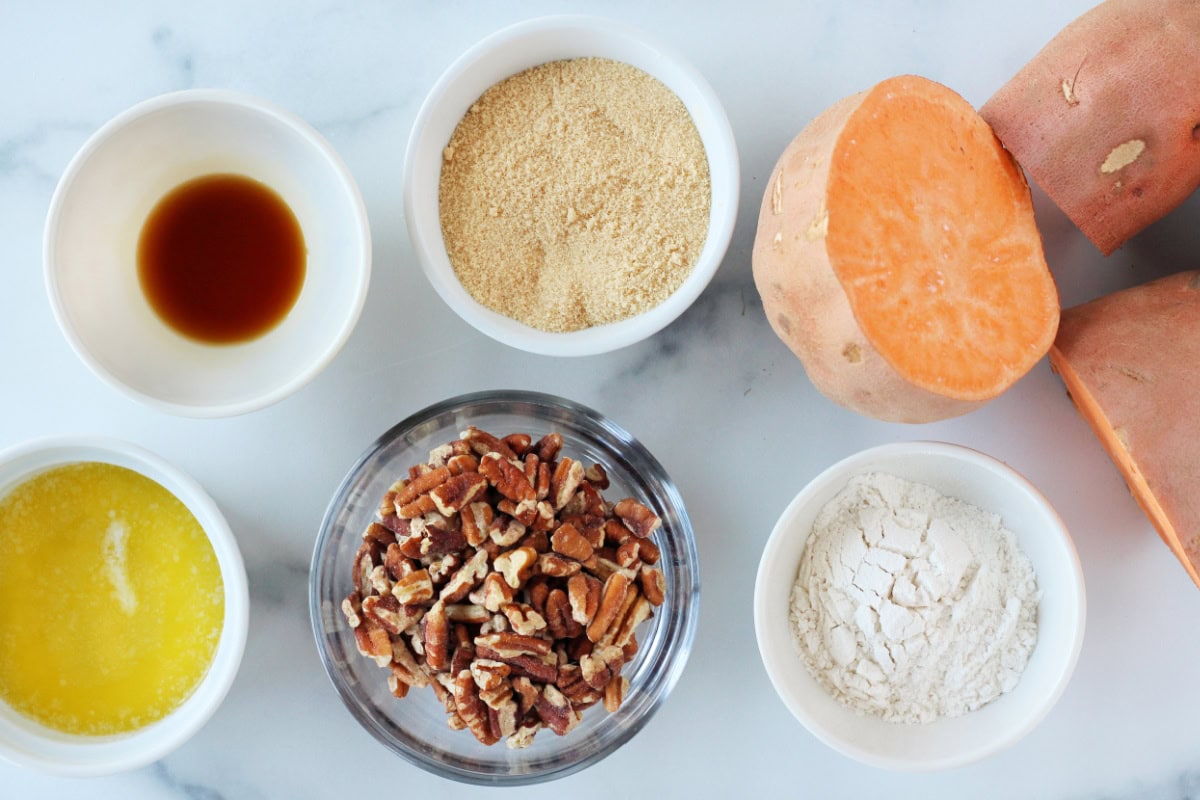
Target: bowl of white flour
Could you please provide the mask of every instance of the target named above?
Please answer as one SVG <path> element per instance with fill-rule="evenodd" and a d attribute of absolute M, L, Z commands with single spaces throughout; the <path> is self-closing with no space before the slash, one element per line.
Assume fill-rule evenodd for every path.
<path fill-rule="evenodd" d="M 1078 657 L 1084 633 L 1085 595 L 1081 566 L 1066 527 L 1047 500 L 1021 475 L 997 460 L 968 448 L 936 442 L 908 442 L 867 449 L 830 467 L 806 486 L 783 512 L 768 541 L 759 566 L 755 591 L 755 627 L 761 657 L 774 687 L 788 709 L 820 740 L 846 755 L 873 766 L 902 770 L 937 770 L 976 761 L 1015 743 L 1042 719 L 1065 689 Z"/>

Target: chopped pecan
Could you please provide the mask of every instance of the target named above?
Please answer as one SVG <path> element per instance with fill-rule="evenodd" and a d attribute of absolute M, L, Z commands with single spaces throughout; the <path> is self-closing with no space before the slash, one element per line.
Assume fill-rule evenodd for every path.
<path fill-rule="evenodd" d="M 553 589 L 547 597 L 545 614 L 547 626 L 551 635 L 557 640 L 573 638 L 583 632 L 582 626 L 573 618 L 570 603 L 566 592 L 561 589 Z"/>
<path fill-rule="evenodd" d="M 435 585 L 439 585 L 443 583 L 460 567 L 463 562 L 462 557 L 456 553 L 449 553 L 439 558 L 432 560 L 427 567 L 430 576 Z"/>
<path fill-rule="evenodd" d="M 523 467 L 519 467 L 495 453 L 489 453 L 481 458 L 479 471 L 500 495 L 518 504 L 524 502 L 536 500 L 535 491 L 526 475 Z"/>
<path fill-rule="evenodd" d="M 388 576 L 386 568 L 382 563 L 372 568 L 368 578 L 368 587 L 374 592 L 380 594 L 388 594 L 391 590 L 391 581 Z"/>
<path fill-rule="evenodd" d="M 491 572 L 484 579 L 480 587 L 468 597 L 472 602 L 482 607 L 491 613 L 499 612 L 502 606 L 513 601 L 514 595 L 513 590 L 501 574 L 497 572 Z"/>
<path fill-rule="evenodd" d="M 551 551 L 550 539 L 546 531 L 538 530 L 531 530 L 526 535 L 519 543 L 522 546 L 527 546 L 532 548 L 540 555 Z"/>
<path fill-rule="evenodd" d="M 538 690 L 527 676 L 512 677 L 510 682 L 513 689 L 519 699 L 519 713 L 523 715 L 529 712 L 533 707 L 536 702 L 538 694 Z"/>
<path fill-rule="evenodd" d="M 513 433 L 502 438 L 501 441 L 510 447 L 513 452 L 518 458 L 524 456 L 531 447 L 532 441 L 531 436 L 525 433 Z"/>
<path fill-rule="evenodd" d="M 629 679 L 620 675 L 614 675 L 604 690 L 604 703 L 605 709 L 611 713 L 616 712 L 624 701 L 629 689 Z"/>
<path fill-rule="evenodd" d="M 456 675 L 464 669 L 469 669 L 471 664 L 475 659 L 475 650 L 472 637 L 466 625 L 462 623 L 455 623 L 453 629 L 454 646 L 449 668 L 450 674 Z M 449 612 L 446 616 L 449 620 Z"/>
<path fill-rule="evenodd" d="M 518 603 L 507 603 L 502 606 L 501 611 L 509 621 L 512 630 L 518 634 L 527 635 L 534 635 L 547 627 L 547 620 L 529 605 Z"/>
<path fill-rule="evenodd" d="M 451 604 L 446 606 L 447 619 L 452 622 L 474 625 L 480 625 L 490 619 L 491 613 L 483 606 L 472 603 L 470 604 Z"/>
<path fill-rule="evenodd" d="M 511 667 L 503 662 L 487 659 L 476 658 L 471 664 L 469 668 L 479 690 L 494 690 L 506 681 L 511 672 Z"/>
<path fill-rule="evenodd" d="M 447 460 L 446 465 L 453 477 L 465 473 L 477 472 L 479 464 L 478 458 L 471 454 L 451 455 Z"/>
<path fill-rule="evenodd" d="M 536 551 L 531 548 L 523 546 L 498 555 L 495 559 L 493 565 L 496 571 L 502 574 L 510 587 L 518 590 L 532 574 L 537 563 L 538 555 Z"/>
<path fill-rule="evenodd" d="M 358 591 L 353 591 L 342 601 L 341 608 L 343 614 L 351 628 L 357 628 L 362 623 L 361 612 L 361 596 Z"/>
<path fill-rule="evenodd" d="M 357 648 L 363 655 L 373 659 L 380 666 L 387 666 L 392 661 L 392 644 L 388 632 L 375 621 L 368 618 L 358 627 L 353 629 Z"/>
<path fill-rule="evenodd" d="M 418 663 L 413 653 L 401 638 L 397 637 L 392 642 L 392 655 L 389 667 L 393 676 L 410 685 L 419 688 L 423 688 L 429 684 L 429 679 Z"/>
<path fill-rule="evenodd" d="M 532 448 L 542 462 L 551 462 L 556 460 L 562 449 L 563 441 L 561 434 L 556 432 L 552 432 L 542 437 Z"/>
<path fill-rule="evenodd" d="M 384 565 L 390 578 L 394 581 L 400 580 L 418 569 L 417 562 L 405 555 L 396 541 L 388 545 L 384 558 Z"/>
<path fill-rule="evenodd" d="M 396 536 L 394 531 L 377 522 L 371 522 L 363 532 L 362 537 L 367 542 L 376 542 L 380 548 L 386 549 L 388 546 L 396 541 Z"/>
<path fill-rule="evenodd" d="M 610 642 L 618 647 L 623 647 L 633 635 L 636 627 L 651 616 L 653 612 L 651 603 L 635 588 L 629 593 L 635 596 L 634 602 L 629 605 L 620 619 L 618 624 L 612 625 L 602 641 Z"/>
<path fill-rule="evenodd" d="M 565 735 L 577 724 L 578 719 L 569 700 L 554 685 L 545 685 L 536 703 L 535 708 L 543 723 L 559 736 Z"/>
<path fill-rule="evenodd" d="M 517 520 L 507 516 L 501 516 L 495 518 L 489 527 L 488 533 L 491 540 L 501 547 L 511 547 L 519 541 L 526 535 L 527 527 Z"/>
<path fill-rule="evenodd" d="M 605 543 L 614 547 L 618 547 L 633 537 L 632 531 L 626 526 L 624 522 L 616 518 L 611 518 L 606 520 L 605 525 Z"/>
<path fill-rule="evenodd" d="M 557 674 L 557 661 L 555 656 L 551 655 L 539 657 L 531 655 L 518 655 L 504 658 L 500 653 L 489 648 L 477 645 L 477 656 L 502 661 L 511 667 L 513 676 L 526 677 L 540 683 L 552 682 Z"/>
<path fill-rule="evenodd" d="M 656 564 L 660 557 L 660 553 L 657 547 L 651 540 L 633 537 L 616 549 L 616 563 L 625 568 L 639 570 L 643 563 L 648 564 Z"/>
<path fill-rule="evenodd" d="M 486 648 L 498 654 L 500 660 L 507 660 L 513 657 L 522 655 L 543 656 L 551 652 L 551 644 L 548 640 L 529 635 L 525 635 L 512 632 L 499 632 L 475 637 L 476 648 Z"/>
<path fill-rule="evenodd" d="M 592 653 L 581 658 L 579 663 L 582 677 L 591 688 L 598 690 L 603 690 L 611 680 L 613 676 L 618 674 L 624 662 L 623 652 L 620 647 L 608 645 L 602 645 L 593 649 Z"/>
<path fill-rule="evenodd" d="M 534 577 L 526 584 L 525 591 L 528 603 L 537 611 L 544 616 L 546 609 L 546 602 L 550 590 L 550 586 L 546 577 L 540 575 Z"/>
<path fill-rule="evenodd" d="M 426 662 L 431 669 L 438 671 L 448 670 L 450 663 L 450 655 L 449 648 L 450 630 L 444 604 L 440 601 L 432 606 L 422 619 L 422 630 L 425 652 Z"/>
<path fill-rule="evenodd" d="M 562 523 L 554 532 L 550 539 L 552 548 L 554 552 L 580 562 L 585 561 L 592 556 L 594 549 L 592 545 L 572 523 Z"/>
<path fill-rule="evenodd" d="M 434 594 L 434 585 L 427 569 L 421 569 L 409 573 L 397 580 L 392 586 L 391 593 L 401 604 L 410 605 L 417 605 L 432 601 Z"/>
<path fill-rule="evenodd" d="M 603 586 L 597 611 L 586 631 L 588 638 L 594 642 L 600 641 L 612 625 L 619 621 L 617 616 L 621 609 L 629 584 L 629 579 L 622 572 L 615 572 L 608 577 Z"/>
<path fill-rule="evenodd" d="M 581 463 L 568 457 L 563 457 L 558 463 L 554 470 L 550 484 L 550 499 L 554 509 L 561 509 L 574 496 L 584 479 L 584 469 Z"/>
<path fill-rule="evenodd" d="M 659 606 L 663 604 L 665 597 L 665 577 L 661 571 L 648 566 L 643 566 L 639 573 L 639 581 L 643 595 L 653 606 Z"/>
<path fill-rule="evenodd" d="M 418 607 L 402 605 L 394 596 L 389 594 L 381 596 L 373 595 L 363 598 L 361 607 L 364 616 L 376 623 L 388 633 L 397 635 L 405 631 L 419 620 L 424 613 L 424 609 Z"/>
<path fill-rule="evenodd" d="M 531 499 L 517 503 L 510 499 L 504 498 L 497 503 L 496 510 L 516 519 L 524 525 L 531 526 L 537 521 L 538 517 L 537 501 Z"/>
<path fill-rule="evenodd" d="M 491 525 L 494 518 L 494 512 L 491 505 L 483 501 L 477 501 L 469 504 L 460 512 L 461 522 L 461 529 L 468 546 L 479 547 L 488 538 Z"/>
<path fill-rule="evenodd" d="M 547 553 L 539 556 L 537 566 L 538 574 L 553 578 L 566 578 L 579 573 L 582 567 L 579 562 L 559 555 L 555 553 Z"/>
<path fill-rule="evenodd" d="M 586 469 L 584 475 L 586 481 L 592 486 L 599 490 L 604 490 L 609 488 L 610 484 L 609 478 L 605 469 L 600 463 L 594 463 Z"/>
<path fill-rule="evenodd" d="M 429 493 L 439 513 L 448 517 L 456 514 L 488 488 L 488 481 L 481 473 L 472 471 L 453 476 Z"/>
<path fill-rule="evenodd" d="M 466 442 L 474 453 L 482 458 L 490 453 L 496 453 L 508 460 L 517 460 L 517 455 L 505 442 L 491 434 L 473 426 L 460 433 L 461 439 Z"/>
<path fill-rule="evenodd" d="M 522 749 L 531 745 L 537 733 L 543 727 L 539 717 L 532 715 L 521 720 L 518 724 L 513 734 L 506 739 L 506 746 L 511 749 Z"/>
<path fill-rule="evenodd" d="M 395 496 L 393 502 L 398 514 L 402 517 L 411 516 L 404 514 L 400 511 L 401 507 L 411 504 L 421 496 L 429 492 L 449 479 L 452 475 L 447 467 L 438 467 L 416 477 L 402 484 Z"/>
<path fill-rule="evenodd" d="M 455 572 L 442 588 L 438 598 L 447 604 L 456 603 L 467 597 L 471 590 L 483 580 L 488 573 L 488 555 L 486 551 L 480 549 L 464 564 Z"/>
<path fill-rule="evenodd" d="M 661 519 L 644 505 L 633 498 L 625 498 L 614 506 L 613 513 L 620 518 L 634 535 L 640 538 L 646 538 L 661 526 Z"/>
<path fill-rule="evenodd" d="M 487 707 L 480 698 L 477 687 L 470 671 L 464 670 L 455 677 L 453 683 L 453 694 L 456 706 L 456 713 L 481 743 L 488 745 L 495 743 L 499 737 L 494 735 L 491 729 Z"/>
<path fill-rule="evenodd" d="M 352 572 L 352 582 L 354 590 L 362 594 L 370 590 L 370 576 L 380 554 L 378 544 L 374 542 L 364 542 L 358 549 L 354 558 Z"/>
<path fill-rule="evenodd" d="M 390 674 L 387 679 L 387 685 L 391 694 L 396 697 L 402 699 L 407 696 L 409 688 L 409 684 L 399 680 L 395 674 Z"/>
<path fill-rule="evenodd" d="M 568 598 L 573 620 L 582 625 L 590 624 L 598 610 L 602 591 L 602 583 L 598 578 L 585 574 L 580 574 L 571 577 L 568 582 Z"/>
<path fill-rule="evenodd" d="M 431 496 L 427 494 L 423 494 L 411 502 L 404 505 L 397 504 L 396 509 L 396 513 L 399 518 L 410 519 L 422 516 L 436 510 L 436 505 Z"/>
<path fill-rule="evenodd" d="M 536 531 L 549 531 L 554 529 L 556 523 L 555 510 L 547 501 L 537 501 L 535 509 L 535 515 L 530 526 Z"/>

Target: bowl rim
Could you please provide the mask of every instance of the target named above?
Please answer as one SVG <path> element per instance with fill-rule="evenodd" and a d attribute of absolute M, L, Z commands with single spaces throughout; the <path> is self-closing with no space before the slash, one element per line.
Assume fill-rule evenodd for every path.
<path fill-rule="evenodd" d="M 628 743 L 660 709 L 678 682 L 689 659 L 699 621 L 701 574 L 695 534 L 681 495 L 663 466 L 643 444 L 611 419 L 587 406 L 552 394 L 522 390 L 483 390 L 454 396 L 427 406 L 409 415 L 379 435 L 358 457 L 338 485 L 323 516 L 314 545 L 309 574 L 308 592 L 310 619 L 315 645 L 327 678 L 354 720 L 392 753 L 434 775 L 468 784 L 491 786 L 531 785 L 563 778 L 593 765 Z M 383 738 L 377 726 L 369 725 L 359 716 L 345 680 L 339 676 L 324 641 L 327 637 L 318 577 L 325 569 L 321 562 L 337 512 L 345 502 L 356 475 L 376 453 L 407 430 L 443 414 L 486 403 L 511 403 L 532 404 L 569 412 L 603 428 L 618 439 L 622 448 L 633 448 L 660 473 L 681 519 L 681 547 L 691 564 L 691 591 L 683 596 L 679 611 L 681 621 L 678 636 L 663 668 L 659 692 L 641 715 L 630 720 L 607 746 L 573 762 L 539 773 L 481 774 L 462 767 L 435 762 L 393 740 Z"/>
<path fill-rule="evenodd" d="M 604 17 L 580 14 L 555 14 L 528 19 L 495 31 L 466 50 L 442 73 L 424 99 L 411 128 L 404 159 L 403 195 L 404 213 L 411 243 L 421 269 L 443 302 L 472 327 L 496 341 L 530 353 L 553 356 L 580 356 L 601 354 L 626 347 L 654 335 L 682 315 L 705 290 L 723 262 L 735 229 L 740 195 L 740 164 L 733 130 L 721 101 L 706 79 L 675 47 L 632 25 Z M 549 332 L 533 328 L 481 305 L 456 280 L 445 252 L 436 202 L 431 212 L 417 197 L 414 182 L 418 156 L 425 145 L 429 124 L 450 88 L 481 59 L 499 48 L 519 46 L 523 40 L 553 31 L 583 31 L 629 42 L 648 49 L 670 64 L 692 87 L 705 113 L 705 128 L 712 132 L 712 141 L 703 142 L 711 173 L 714 161 L 729 165 L 730 175 L 728 191 L 720 197 L 710 188 L 712 209 L 720 201 L 728 210 L 718 217 L 710 211 L 708 231 L 701 252 L 683 284 L 662 303 L 633 317 L 572 332 Z"/>
<path fill-rule="evenodd" d="M 1081 563 L 1066 525 L 1048 499 L 1026 478 L 1014 468 L 994 457 L 970 447 L 941 441 L 915 440 L 874 446 L 849 455 L 826 468 L 808 482 L 788 504 L 777 520 L 764 548 L 756 573 L 754 592 L 754 629 L 761 662 L 777 695 L 794 717 L 817 739 L 832 749 L 869 766 L 897 771 L 916 772 L 942 770 L 965 765 L 990 756 L 1015 744 L 1037 726 L 1056 704 L 1071 679 L 1081 651 L 1086 627 L 1086 589 Z M 927 455 L 976 465 L 1013 485 L 1028 496 L 1046 517 L 1049 529 L 1066 559 L 1071 582 L 1069 588 L 1079 607 L 1072 623 L 1074 634 L 1054 687 L 1040 707 L 1006 735 L 969 750 L 941 758 L 900 758 L 883 755 L 833 732 L 812 715 L 803 704 L 793 701 L 787 691 L 787 682 L 779 667 L 778 658 L 781 647 L 772 637 L 769 616 L 776 612 L 767 607 L 767 583 L 772 561 L 783 547 L 795 516 L 831 483 L 843 483 L 868 465 L 882 459 L 914 454 Z"/>
<path fill-rule="evenodd" d="M 345 344 L 356 325 L 366 301 L 372 266 L 372 245 L 369 220 L 365 204 L 353 175 L 337 151 L 312 125 L 296 114 L 270 101 L 246 93 L 225 89 L 199 88 L 169 92 L 145 99 L 118 113 L 90 135 L 68 163 L 53 191 L 43 229 L 43 261 L 44 284 L 55 321 L 73 351 L 95 376 L 125 396 L 157 410 L 180 416 L 199 418 L 231 417 L 255 411 L 278 402 L 306 385 L 329 365 Z M 98 150 L 132 122 L 169 108 L 184 105 L 215 105 L 232 107 L 264 116 L 289 129 L 309 144 L 313 152 L 329 165 L 351 200 L 355 239 L 361 243 L 362 257 L 346 275 L 357 281 L 355 296 L 335 336 L 308 366 L 275 388 L 245 400 L 207 404 L 169 401 L 133 388 L 107 369 L 93 354 L 70 320 L 59 291 L 57 241 L 63 207 L 80 173 Z"/>
<path fill-rule="evenodd" d="M 42 463 L 24 468 L 10 480 L 0 481 L 0 497 L 30 478 L 47 469 L 73 463 L 96 462 L 115 464 L 133 470 L 157 483 L 186 506 L 201 525 L 218 561 L 223 587 L 225 611 L 221 636 L 206 673 L 185 700 L 165 717 L 136 730 L 111 736 L 93 737 L 60 733 L 31 720 L 22 725 L 32 739 L 48 742 L 68 755 L 114 744 L 123 745 L 128 752 L 107 754 L 104 761 L 93 756 L 79 761 L 33 752 L 0 737 L 0 757 L 17 765 L 64 777 L 99 777 L 142 768 L 178 749 L 207 723 L 223 703 L 240 669 L 248 635 L 250 602 L 244 562 L 235 537 L 216 503 L 193 477 L 146 448 L 118 438 L 88 435 L 60 435 L 36 438 L 0 450 L 0 469 L 26 459 L 50 456 Z M 164 724 L 183 713 L 189 714 L 185 721 L 167 729 Z"/>

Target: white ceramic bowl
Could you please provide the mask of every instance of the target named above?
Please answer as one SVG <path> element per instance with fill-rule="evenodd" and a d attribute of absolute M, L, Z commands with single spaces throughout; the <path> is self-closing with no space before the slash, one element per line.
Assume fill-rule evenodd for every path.
<path fill-rule="evenodd" d="M 588 355 L 606 352 L 635 343 L 659 331 L 683 313 L 707 286 L 725 256 L 736 219 L 739 190 L 738 156 L 731 128 L 719 100 L 704 78 L 671 47 L 626 24 L 586 16 L 553 16 L 526 21 L 499 31 L 475 45 L 454 62 L 433 87 L 416 117 L 405 157 L 404 197 L 407 226 L 419 264 L 442 299 L 470 325 L 500 342 L 533 353 L 562 356 Z M 443 150 L 468 108 L 491 86 L 521 71 L 550 61 L 595 56 L 628 63 L 658 79 L 679 97 L 693 118 L 707 154 L 711 185 L 711 204 L 707 240 L 690 274 L 677 291 L 658 306 L 632 318 L 575 332 L 553 333 L 535 329 L 489 309 L 475 301 L 458 281 L 448 259 L 441 231 L 438 200 Z"/>
<path fill-rule="evenodd" d="M 232 684 L 240 664 L 247 636 L 249 603 L 246 574 L 237 544 L 219 509 L 196 482 L 160 458 L 136 446 L 117 440 L 83 437 L 37 440 L 0 452 L 0 498 L 18 484 L 51 467 L 78 462 L 106 462 L 134 470 L 154 480 L 183 502 L 205 531 L 216 555 L 224 587 L 224 620 L 220 639 L 206 676 L 181 706 L 162 719 L 132 732 L 110 736 L 71 735 L 52 730 L 18 713 L 0 700 L 0 757 L 24 766 L 59 775 L 78 777 L 105 775 L 135 769 L 162 758 L 197 732 L 218 708 Z"/>
<path fill-rule="evenodd" d="M 332 360 L 352 331 L 361 310 L 369 281 L 371 249 L 367 216 L 355 182 L 339 156 L 319 134 L 300 118 L 263 100 L 228 91 L 194 90 L 158 96 L 132 107 L 101 127 L 71 160 L 52 198 L 45 230 L 44 253 L 46 284 L 55 315 L 72 348 L 98 376 L 135 399 L 171 413 L 201 417 L 227 416 L 251 411 L 277 401 L 304 385 Z M 137 240 L 147 215 L 164 194 L 184 181 L 210 173 L 240 173 L 268 184 L 288 203 L 302 228 L 308 253 L 305 281 L 295 305 L 281 323 L 259 339 L 236 345 L 205 345 L 179 335 L 155 314 L 139 286 L 136 262 Z"/>
<path fill-rule="evenodd" d="M 820 740 L 846 755 L 873 766 L 899 770 L 936 770 L 962 765 L 982 758 L 1017 742 L 1047 714 L 1065 688 L 1074 669 L 1083 640 L 1086 602 L 1082 572 L 1072 541 L 1059 516 L 1032 484 L 1006 465 L 977 451 L 944 443 L 914 442 L 887 445 L 862 451 L 830 467 L 807 485 L 784 510 L 766 545 L 757 574 L 754 603 L 755 630 L 762 659 L 774 687 L 788 709 Z M 931 486 L 940 492 L 1002 515 L 1002 524 L 1013 533 L 1032 564 L 1042 596 L 1038 607 L 1038 641 L 1017 687 L 982 708 L 962 716 L 922 725 L 897 724 L 857 713 L 837 702 L 807 671 L 792 634 L 788 614 L 790 595 L 804 544 L 818 511 L 855 475 L 873 470 Z"/>

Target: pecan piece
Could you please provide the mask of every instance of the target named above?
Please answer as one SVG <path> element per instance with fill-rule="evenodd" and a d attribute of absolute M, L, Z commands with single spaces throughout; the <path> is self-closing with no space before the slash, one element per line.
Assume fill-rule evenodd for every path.
<path fill-rule="evenodd" d="M 362 624 L 361 609 L 361 596 L 358 591 L 353 591 L 342 601 L 341 608 L 343 614 L 351 628 L 357 628 Z"/>
<path fill-rule="evenodd" d="M 522 635 L 533 635 L 547 627 L 547 620 L 529 605 L 518 603 L 508 603 L 502 606 L 501 611 L 508 620 L 513 631 Z"/>
<path fill-rule="evenodd" d="M 503 575 L 509 586 L 514 589 L 519 589 L 523 584 L 532 575 L 538 559 L 538 553 L 531 548 L 523 546 L 498 555 L 495 559 L 493 565 L 496 571 Z"/>
<path fill-rule="evenodd" d="M 551 644 L 548 640 L 529 635 L 524 635 L 513 632 L 499 632 L 478 636 L 474 640 L 477 648 L 486 648 L 498 654 L 498 660 L 506 660 L 520 655 L 543 656 L 551 652 Z"/>
<path fill-rule="evenodd" d="M 501 547 L 511 547 L 519 541 L 526 535 L 527 527 L 517 520 L 506 516 L 502 516 L 494 519 L 489 528 L 488 534 L 491 540 Z"/>
<path fill-rule="evenodd" d="M 391 579 L 397 581 L 417 570 L 418 566 L 417 562 L 405 555 L 397 541 L 389 544 L 384 555 L 384 564 Z"/>
<path fill-rule="evenodd" d="M 475 658 L 475 649 L 471 635 L 465 624 L 457 623 L 453 628 L 455 646 L 451 658 L 449 670 L 450 674 L 457 675 L 464 669 L 468 669 Z M 447 615 L 449 620 L 449 611 Z"/>
<path fill-rule="evenodd" d="M 452 622 L 473 625 L 481 625 L 490 619 L 491 613 L 481 605 L 473 604 L 451 604 L 446 606 L 447 619 Z"/>
<path fill-rule="evenodd" d="M 481 458 L 479 471 L 500 495 L 518 504 L 523 502 L 536 500 L 535 491 L 523 469 L 495 453 L 489 453 Z"/>
<path fill-rule="evenodd" d="M 611 713 L 616 712 L 624 701 L 630 686 L 628 678 L 616 674 L 604 689 L 604 708 Z"/>
<path fill-rule="evenodd" d="M 600 463 L 594 463 L 586 469 L 584 475 L 586 481 L 592 486 L 599 490 L 604 490 L 609 488 L 610 484 L 609 478 L 605 469 Z"/>
<path fill-rule="evenodd" d="M 539 556 L 537 568 L 539 574 L 553 578 L 566 578 L 579 573 L 582 568 L 579 562 L 554 553 L 547 553 Z"/>
<path fill-rule="evenodd" d="M 361 594 L 370 589 L 370 575 L 375 566 L 380 553 L 377 543 L 371 542 L 364 542 L 357 550 L 354 558 L 352 570 L 352 582 L 354 590 Z"/>
<path fill-rule="evenodd" d="M 487 502 L 477 501 L 469 504 L 460 512 L 461 520 L 461 529 L 468 546 L 479 547 L 488 538 L 489 532 L 494 516 L 493 508 Z"/>
<path fill-rule="evenodd" d="M 429 685 L 429 678 L 420 667 L 413 653 L 400 637 L 398 637 L 392 641 L 392 655 L 389 667 L 391 674 L 399 680 L 418 688 L 423 688 Z"/>
<path fill-rule="evenodd" d="M 555 467 L 550 484 L 550 499 L 554 509 L 561 509 L 574 496 L 584 479 L 584 469 L 581 463 L 565 456 Z"/>
<path fill-rule="evenodd" d="M 600 580 L 590 575 L 578 574 L 568 579 L 568 598 L 572 616 L 575 622 L 586 626 L 592 621 L 599 606 L 602 589 L 602 584 Z"/>
<path fill-rule="evenodd" d="M 509 446 L 517 457 L 521 457 L 525 455 L 531 446 L 532 442 L 531 435 L 524 433 L 514 433 L 506 436 L 501 439 L 502 442 Z"/>
<path fill-rule="evenodd" d="M 477 687 L 470 671 L 464 670 L 453 679 L 453 694 L 457 714 L 480 742 L 486 745 L 494 744 L 499 739 L 492 733 L 487 706 L 480 698 Z"/>
<path fill-rule="evenodd" d="M 551 462 L 557 459 L 562 448 L 563 442 L 561 434 L 556 432 L 552 432 L 542 437 L 532 448 L 542 462 Z"/>
<path fill-rule="evenodd" d="M 570 702 L 555 686 L 549 684 L 543 687 L 535 708 L 543 723 L 559 736 L 565 735 L 577 724 L 578 718 L 574 711 Z"/>
<path fill-rule="evenodd" d="M 610 627 L 616 623 L 629 586 L 629 580 L 622 572 L 615 572 L 608 577 L 603 586 L 600 601 L 595 615 L 585 631 L 590 641 L 597 642 L 606 634 Z"/>
<path fill-rule="evenodd" d="M 479 459 L 471 454 L 451 455 L 447 460 L 446 465 L 453 477 L 465 473 L 478 472 Z"/>
<path fill-rule="evenodd" d="M 553 551 L 568 558 L 581 562 L 585 561 L 592 556 L 594 549 L 592 545 L 572 523 L 562 523 L 554 532 L 550 540 Z"/>
<path fill-rule="evenodd" d="M 546 622 L 550 633 L 556 640 L 571 639 L 583 632 L 582 626 L 573 617 L 571 608 L 567 593 L 560 589 L 553 589 L 549 594 L 546 601 Z"/>
<path fill-rule="evenodd" d="M 474 426 L 470 426 L 459 434 L 461 439 L 466 442 L 474 453 L 482 458 L 490 453 L 497 453 L 506 460 L 517 460 L 517 455 L 505 442 L 491 434 Z"/>
<path fill-rule="evenodd" d="M 625 498 L 615 505 L 613 512 L 629 529 L 636 536 L 640 538 L 646 538 L 659 528 L 661 524 L 659 517 L 643 504 L 632 498 Z"/>
<path fill-rule="evenodd" d="M 660 552 L 651 540 L 632 537 L 616 549 L 616 562 L 622 567 L 637 570 L 644 564 L 656 564 L 660 557 Z"/>
<path fill-rule="evenodd" d="M 449 469 L 445 467 L 438 467 L 405 482 L 400 486 L 394 498 L 393 503 L 400 517 L 410 516 L 399 511 L 403 506 L 407 506 L 446 481 L 451 477 Z"/>
<path fill-rule="evenodd" d="M 493 690 L 501 686 L 508 677 L 511 671 L 510 666 L 502 662 L 489 659 L 481 659 L 477 658 L 471 664 L 469 669 L 476 684 L 480 690 Z"/>
<path fill-rule="evenodd" d="M 602 640 L 606 643 L 610 643 L 622 648 L 632 637 L 637 626 L 652 616 L 653 612 L 651 603 L 634 587 L 630 593 L 635 599 L 628 607 L 620 619 L 618 624 L 613 624 Z"/>
<path fill-rule="evenodd" d="M 541 728 L 542 724 L 539 718 L 533 715 L 521 720 L 513 734 L 507 738 L 506 743 L 507 747 L 511 749 L 521 749 L 529 747 L 532 743 L 537 733 Z"/>
<path fill-rule="evenodd" d="M 364 531 L 362 535 L 363 540 L 367 542 L 376 542 L 380 548 L 386 549 L 388 546 L 396 541 L 396 536 L 394 531 L 377 522 L 371 522 Z"/>
<path fill-rule="evenodd" d="M 422 620 L 422 636 L 424 643 L 426 662 L 431 669 L 437 671 L 446 671 L 450 665 L 449 641 L 450 637 L 449 624 L 443 602 L 439 601 L 430 608 Z"/>
<path fill-rule="evenodd" d="M 619 674 L 624 658 L 622 649 L 618 646 L 602 645 L 593 649 L 592 653 L 584 656 L 579 660 L 582 679 L 592 688 L 596 690 L 603 690 L 615 675 Z"/>
<path fill-rule="evenodd" d="M 639 581 L 643 595 L 654 606 L 661 606 L 665 599 L 665 577 L 661 571 L 648 566 L 643 566 L 639 573 Z"/>
<path fill-rule="evenodd" d="M 488 555 L 486 551 L 480 549 L 464 564 L 458 569 L 441 589 L 439 599 L 447 604 L 456 603 L 467 597 L 471 590 L 484 579 L 488 572 Z"/>
<path fill-rule="evenodd" d="M 429 493 L 439 513 L 448 517 L 456 514 L 482 492 L 486 490 L 488 483 L 487 479 L 478 472 L 472 471 L 453 476 Z"/>
<path fill-rule="evenodd" d="M 369 618 L 359 627 L 353 629 L 357 648 L 361 654 L 372 659 L 381 667 L 387 666 L 392 661 L 392 644 L 388 632 L 375 621 Z"/>
<path fill-rule="evenodd" d="M 409 573 L 398 579 L 392 586 L 391 593 L 402 605 L 417 605 L 432 601 L 434 594 L 434 585 L 427 569 L 421 569 Z"/>
<path fill-rule="evenodd" d="M 363 599 L 361 608 L 364 616 L 376 623 L 388 633 L 397 635 L 407 630 L 420 619 L 424 613 L 424 609 L 417 607 L 403 605 L 391 594 L 382 596 L 370 596 Z"/>
<path fill-rule="evenodd" d="M 523 715 L 527 714 L 534 706 L 539 692 L 530 679 L 524 676 L 512 677 L 510 683 L 519 699 L 519 713 Z"/>

